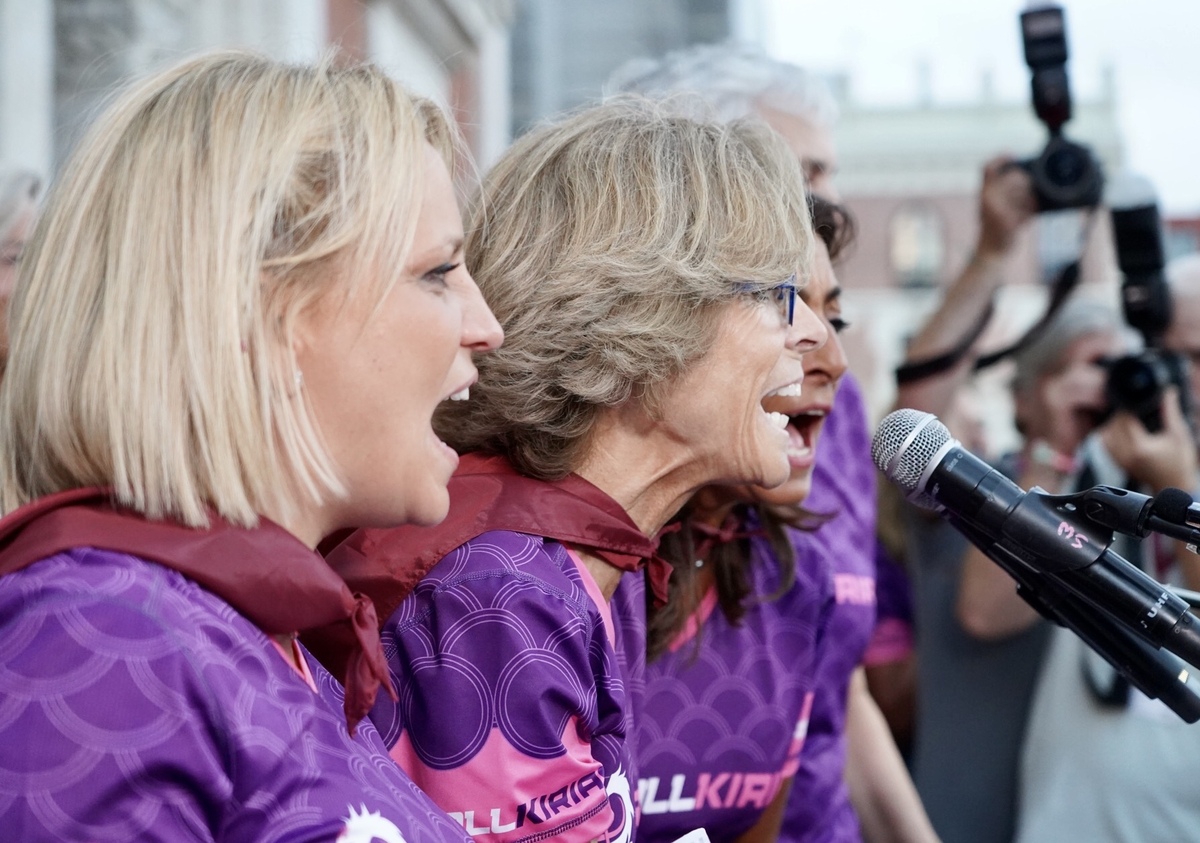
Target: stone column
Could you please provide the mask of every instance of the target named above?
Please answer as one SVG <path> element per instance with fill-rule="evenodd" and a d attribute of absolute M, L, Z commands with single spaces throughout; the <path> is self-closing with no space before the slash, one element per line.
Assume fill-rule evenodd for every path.
<path fill-rule="evenodd" d="M 54 124 L 54 37 L 52 0 L 0 0 L 0 165 L 19 166 L 33 170 L 45 177 L 51 176 L 54 162 L 53 142 Z"/>
<path fill-rule="evenodd" d="M 148 70 L 187 51 L 192 0 L 54 0 L 55 64 L 55 162 L 63 160 L 114 88 L 130 77 Z"/>

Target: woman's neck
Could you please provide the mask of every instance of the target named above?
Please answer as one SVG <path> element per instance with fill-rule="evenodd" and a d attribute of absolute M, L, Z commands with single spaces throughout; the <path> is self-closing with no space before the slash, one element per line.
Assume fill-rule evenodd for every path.
<path fill-rule="evenodd" d="M 587 456 L 576 470 L 577 474 L 602 490 L 622 506 L 631 519 L 645 535 L 653 537 L 683 507 L 704 481 L 701 471 L 686 448 L 667 441 L 650 431 L 634 428 L 618 421 L 598 427 Z"/>

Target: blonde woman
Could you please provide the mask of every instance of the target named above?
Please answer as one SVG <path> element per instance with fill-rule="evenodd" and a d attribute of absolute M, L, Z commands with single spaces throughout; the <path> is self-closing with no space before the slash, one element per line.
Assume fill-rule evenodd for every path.
<path fill-rule="evenodd" d="M 331 562 L 379 601 L 382 632 L 400 702 L 381 699 L 372 714 L 397 762 L 477 839 L 631 840 L 635 813 L 630 712 L 639 677 L 624 658 L 643 662 L 644 643 L 613 627 L 609 601 L 624 572 L 638 570 L 655 551 L 651 538 L 697 488 L 716 481 L 777 485 L 789 476 L 784 418 L 763 411 L 764 398 L 800 389 L 802 354 L 823 344 L 824 326 L 795 294 L 808 272 L 814 245 L 799 164 L 783 143 L 754 123 L 723 125 L 671 116 L 650 102 L 629 99 L 596 106 L 535 130 L 517 142 L 490 174 L 468 233 L 468 261 L 507 335 L 505 348 L 480 361 L 481 379 L 465 406 L 449 408 L 438 424 L 448 442 L 468 452 L 451 484 L 453 512 L 438 529 L 362 530 L 332 552 Z M 652 561 L 659 596 L 665 595 L 665 572 Z M 429 571 L 409 595 L 414 573 Z"/>
<path fill-rule="evenodd" d="M 448 174 L 452 149 L 446 118 L 371 67 L 293 67 L 239 52 L 188 60 L 124 91 L 98 120 L 63 173 L 26 250 L 12 310 L 11 357 L 0 395 L 0 490 L 6 515 L 0 523 L 0 825 L 13 840 L 207 840 L 212 841 L 465 839 L 387 758 L 364 716 L 386 675 L 369 600 L 352 594 L 312 549 L 325 533 L 352 524 L 434 523 L 447 513 L 446 484 L 458 458 L 431 430 L 434 407 L 475 381 L 472 353 L 496 347 L 502 334 L 462 264 L 462 230 Z M 326 703 L 317 688 L 336 684 L 296 643 L 296 632 L 332 622 L 353 633 L 344 714 Z"/>

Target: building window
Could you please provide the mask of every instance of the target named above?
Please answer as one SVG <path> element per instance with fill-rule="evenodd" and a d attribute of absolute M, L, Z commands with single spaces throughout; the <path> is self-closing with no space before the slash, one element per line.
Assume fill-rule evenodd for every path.
<path fill-rule="evenodd" d="M 1077 208 L 1052 212 L 1039 214 L 1036 220 L 1037 242 L 1037 252 L 1042 282 L 1048 284 L 1055 284 L 1067 266 L 1081 259 L 1085 246 L 1087 216 Z"/>
<path fill-rule="evenodd" d="M 912 203 L 904 205 L 896 211 L 891 220 L 890 259 L 892 270 L 899 283 L 906 287 L 932 286 L 938 284 L 945 248 L 945 236 L 943 222 L 937 211 L 927 204 Z"/>

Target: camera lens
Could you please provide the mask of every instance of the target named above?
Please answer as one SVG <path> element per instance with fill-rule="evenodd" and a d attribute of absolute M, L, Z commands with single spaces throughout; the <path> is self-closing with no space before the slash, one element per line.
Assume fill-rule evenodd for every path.
<path fill-rule="evenodd" d="M 1039 207 L 1041 211 L 1094 206 L 1100 202 L 1103 185 L 1103 178 L 1099 165 L 1088 148 L 1072 142 L 1061 136 L 1056 136 L 1051 139 L 1038 158 L 1031 162 L 1029 168 L 1032 177 Z"/>
<path fill-rule="evenodd" d="M 1056 186 L 1063 188 L 1069 188 L 1075 185 L 1083 178 L 1088 162 L 1082 156 L 1077 148 L 1070 146 L 1064 146 L 1053 151 L 1045 160 L 1045 174 L 1047 179 Z"/>
<path fill-rule="evenodd" d="M 1164 360 L 1151 350 L 1142 353 L 1119 358 L 1109 363 L 1106 390 L 1110 406 L 1116 409 L 1124 409 L 1139 417 L 1149 430 L 1158 430 L 1161 426 L 1158 410 L 1164 389 L 1171 383 L 1170 372 Z"/>

